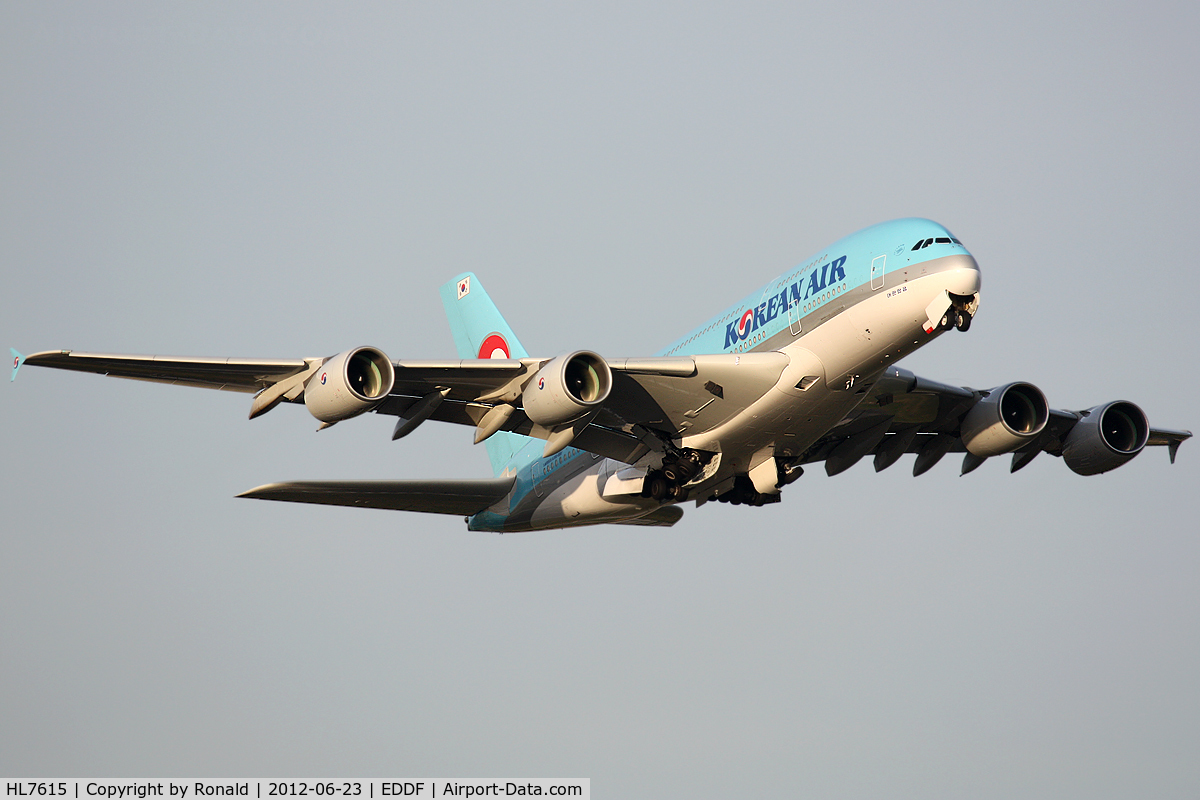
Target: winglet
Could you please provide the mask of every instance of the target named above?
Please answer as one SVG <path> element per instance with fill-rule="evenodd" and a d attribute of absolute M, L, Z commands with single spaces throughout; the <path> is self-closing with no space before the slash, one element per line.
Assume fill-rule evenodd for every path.
<path fill-rule="evenodd" d="M 21 366 L 25 361 L 25 356 L 20 353 L 13 348 L 10 347 L 10 352 L 13 357 L 13 368 L 10 382 L 15 380 L 17 373 Z"/>
<path fill-rule="evenodd" d="M 1190 438 L 1191 434 L 1190 432 L 1184 432 L 1187 436 L 1173 437 L 1168 446 L 1170 463 L 1174 465 L 1177 452 L 1180 446 L 1186 438 Z"/>
<path fill-rule="evenodd" d="M 1190 430 L 1167 430 L 1151 429 L 1148 443 L 1150 445 L 1164 445 L 1168 446 L 1168 452 L 1171 464 L 1175 463 L 1177 452 L 1182 443 L 1193 436 Z"/>

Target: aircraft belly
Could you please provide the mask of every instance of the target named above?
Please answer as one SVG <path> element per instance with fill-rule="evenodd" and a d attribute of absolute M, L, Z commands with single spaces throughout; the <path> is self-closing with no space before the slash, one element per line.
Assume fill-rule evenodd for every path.
<path fill-rule="evenodd" d="M 604 497 L 601 490 L 608 475 L 603 474 L 604 461 L 591 464 L 581 471 L 562 470 L 544 475 L 535 487 L 530 487 L 510 509 L 496 506 L 472 518 L 470 529 L 506 532 L 524 532 L 623 521 L 639 518 L 662 505 L 658 502 L 635 494 Z"/>
<path fill-rule="evenodd" d="M 548 487 L 545 496 L 533 511 L 529 522 L 533 529 L 592 524 L 603 522 L 615 522 L 640 516 L 660 505 L 657 501 L 637 495 L 604 496 L 600 473 L 602 465 L 596 464 L 581 473 L 568 477 L 552 489 Z"/>
<path fill-rule="evenodd" d="M 720 470 L 706 483 L 719 482 L 729 475 L 744 473 L 762 459 L 763 449 L 773 447 L 777 455 L 799 455 L 845 415 L 862 397 L 853 393 L 831 391 L 825 382 L 812 385 L 801 397 L 773 388 L 757 401 L 724 425 L 700 435 L 682 440 L 685 447 L 721 452 Z"/>

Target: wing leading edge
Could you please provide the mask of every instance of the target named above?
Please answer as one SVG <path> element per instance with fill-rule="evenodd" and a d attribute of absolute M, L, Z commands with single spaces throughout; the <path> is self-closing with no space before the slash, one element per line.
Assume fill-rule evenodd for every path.
<path fill-rule="evenodd" d="M 302 373 L 314 359 L 265 360 L 236 358 L 200 358 L 151 355 L 128 355 L 75 352 L 68 350 L 37 352 L 21 359 L 21 363 L 36 366 L 101 374 L 115 377 L 242 392 L 255 392 Z"/>

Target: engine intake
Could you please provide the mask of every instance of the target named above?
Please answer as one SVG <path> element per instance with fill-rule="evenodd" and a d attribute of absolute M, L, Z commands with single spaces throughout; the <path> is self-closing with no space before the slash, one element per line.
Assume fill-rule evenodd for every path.
<path fill-rule="evenodd" d="M 612 384 L 611 371 L 602 357 L 590 351 L 579 351 L 556 357 L 541 368 L 522 392 L 522 405 L 531 422 L 547 427 L 553 427 L 576 421 L 598 408 L 608 397 Z"/>
<path fill-rule="evenodd" d="M 1148 421 L 1143 411 L 1136 405 L 1127 401 L 1114 401 L 1083 412 L 1083 417 L 1068 434 L 1063 447 L 1063 457 L 1069 468 L 1080 475 L 1091 475 L 1106 472 L 1123 465 L 1139 453 L 1147 443 L 1149 432 Z"/>
<path fill-rule="evenodd" d="M 984 458 L 1014 451 L 1027 444 L 1043 430 L 1048 420 L 1049 406 L 1044 394 L 1034 385 L 1022 382 L 1015 382 L 991 389 L 965 416 L 961 425 L 961 438 L 968 452 L 976 456 Z"/>
<path fill-rule="evenodd" d="M 367 347 L 361 347 L 334 356 L 327 360 L 305 385 L 304 402 L 311 414 L 322 422 L 331 423 L 350 418 L 373 408 L 388 396 L 394 386 L 394 368 L 389 358 L 378 349 Z"/>

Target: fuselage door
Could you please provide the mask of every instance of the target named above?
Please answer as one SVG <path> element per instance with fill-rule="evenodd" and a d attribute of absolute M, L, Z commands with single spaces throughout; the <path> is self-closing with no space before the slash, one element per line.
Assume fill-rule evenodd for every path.
<path fill-rule="evenodd" d="M 545 474 L 545 468 L 544 459 L 538 459 L 533 463 L 531 472 L 533 480 L 533 488 L 535 493 L 538 497 L 542 497 L 544 493 L 544 489 L 542 484 Z"/>
<path fill-rule="evenodd" d="M 882 288 L 884 284 L 884 275 L 886 258 L 886 254 L 877 256 L 872 262 L 871 269 L 871 289 L 876 290 Z"/>
<path fill-rule="evenodd" d="M 800 301 L 793 297 L 789 296 L 788 314 L 789 318 L 789 330 L 792 335 L 796 336 L 800 334 L 802 326 L 801 322 L 802 316 L 802 311 Z"/>

